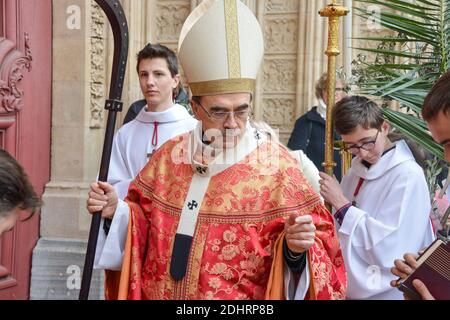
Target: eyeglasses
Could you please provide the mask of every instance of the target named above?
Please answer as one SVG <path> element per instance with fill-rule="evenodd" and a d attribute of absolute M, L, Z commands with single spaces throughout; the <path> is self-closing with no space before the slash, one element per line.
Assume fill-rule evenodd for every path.
<path fill-rule="evenodd" d="M 368 141 L 358 146 L 358 145 L 345 146 L 344 150 L 354 155 L 358 154 L 361 148 L 362 149 L 368 151 L 370 151 L 374 149 L 378 135 L 380 131 L 379 129 L 378 131 L 374 139 L 375 140 Z"/>
<path fill-rule="evenodd" d="M 198 103 L 200 106 L 208 116 L 209 117 L 215 120 L 220 121 L 224 121 L 232 114 L 235 118 L 243 121 L 247 120 L 251 110 L 250 109 L 249 107 L 245 109 L 234 111 L 213 111 L 209 112 L 199 103 Z"/>

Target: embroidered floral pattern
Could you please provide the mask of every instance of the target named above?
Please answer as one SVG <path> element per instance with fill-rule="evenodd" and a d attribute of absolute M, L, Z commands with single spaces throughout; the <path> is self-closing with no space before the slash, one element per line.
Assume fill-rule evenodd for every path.
<path fill-rule="evenodd" d="M 285 148 L 271 142 L 266 143 L 281 159 L 277 168 L 267 175 L 261 174 L 266 168 L 257 165 L 255 152 L 249 155 L 243 162 L 228 169 L 212 178 L 201 207 L 190 255 L 187 273 L 182 281 L 174 282 L 170 275 L 170 266 L 173 243 L 181 212 L 192 178 L 192 167 L 187 164 L 172 164 L 171 153 L 178 141 L 167 143 L 154 154 L 152 159 L 130 186 L 128 200 L 131 210 L 132 236 L 132 260 L 129 293 L 129 299 L 263 299 L 272 263 L 273 245 L 284 228 L 284 221 L 292 213 L 312 215 L 318 231 L 315 244 L 310 250 L 310 257 L 313 297 L 320 299 L 345 298 L 346 277 L 331 215 L 320 202 L 318 195 L 314 193 L 297 167 L 297 163 Z"/>

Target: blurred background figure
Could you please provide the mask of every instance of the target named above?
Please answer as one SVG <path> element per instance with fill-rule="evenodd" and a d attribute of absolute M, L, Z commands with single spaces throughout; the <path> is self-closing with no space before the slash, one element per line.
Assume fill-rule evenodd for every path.
<path fill-rule="evenodd" d="M 39 209 L 41 205 L 41 201 L 37 196 L 26 174 L 21 166 L 9 153 L 2 149 L 0 149 L 0 235 L 4 232 L 11 230 L 14 226 L 19 216 L 20 211 L 25 210 L 31 210 L 33 213 Z"/>
<path fill-rule="evenodd" d="M 315 95 L 319 102 L 317 106 L 312 107 L 312 109 L 297 120 L 287 146 L 292 150 L 302 150 L 320 171 L 322 171 L 322 163 L 324 162 L 326 111 L 328 98 L 327 87 L 327 73 L 323 73 L 317 82 L 315 88 Z M 344 75 L 338 71 L 336 78 L 335 103 L 338 103 L 342 98 L 346 97 L 350 87 L 346 84 Z M 334 154 L 336 165 L 334 173 L 339 181 L 341 178 L 341 161 L 339 151 L 335 151 Z M 340 136 L 334 131 L 335 140 L 341 140 Z"/>

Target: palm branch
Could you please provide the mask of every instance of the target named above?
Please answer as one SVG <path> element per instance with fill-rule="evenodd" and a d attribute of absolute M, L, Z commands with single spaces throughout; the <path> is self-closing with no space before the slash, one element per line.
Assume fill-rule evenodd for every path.
<path fill-rule="evenodd" d="M 368 21 L 374 22 L 391 31 L 388 37 L 372 36 L 356 38 L 363 41 L 369 41 L 376 44 L 373 49 L 355 48 L 362 51 L 375 56 L 375 60 L 367 63 L 363 57 L 355 65 L 354 72 L 357 76 L 355 83 L 362 94 L 366 94 L 382 100 L 384 114 L 393 126 L 440 159 L 443 159 L 443 148 L 433 140 L 421 115 L 424 98 L 440 75 L 444 73 L 450 66 L 450 0 L 354 0 L 354 3 L 362 3 L 361 9 L 355 7 L 353 13 Z M 368 5 L 376 5 L 381 9 L 379 16 L 367 11 Z M 391 102 L 396 102 L 408 113 L 396 111 L 390 108 Z"/>

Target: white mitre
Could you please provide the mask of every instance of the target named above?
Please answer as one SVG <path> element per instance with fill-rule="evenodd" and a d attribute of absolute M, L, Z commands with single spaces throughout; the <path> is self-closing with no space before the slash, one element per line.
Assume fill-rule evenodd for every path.
<path fill-rule="evenodd" d="M 262 30 L 256 18 L 250 9 L 239 0 L 204 0 L 189 16 L 186 20 L 181 31 L 178 47 L 178 56 L 189 84 L 193 96 L 201 96 L 245 92 L 254 93 L 256 79 L 264 54 L 264 47 Z"/>

